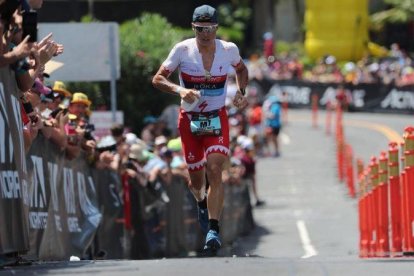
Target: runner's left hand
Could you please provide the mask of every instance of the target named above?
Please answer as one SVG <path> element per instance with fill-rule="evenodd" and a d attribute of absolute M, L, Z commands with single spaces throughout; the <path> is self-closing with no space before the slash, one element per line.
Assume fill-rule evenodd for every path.
<path fill-rule="evenodd" d="M 233 105 L 239 109 L 245 109 L 243 108 L 247 107 L 248 103 L 247 99 L 242 95 L 240 91 L 237 91 L 237 92 L 233 100 Z"/>

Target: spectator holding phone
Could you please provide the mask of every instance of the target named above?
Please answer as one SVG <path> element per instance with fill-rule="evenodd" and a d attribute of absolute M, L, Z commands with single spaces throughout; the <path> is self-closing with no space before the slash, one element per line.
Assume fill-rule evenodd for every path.
<path fill-rule="evenodd" d="M 87 150 L 88 152 L 92 151 L 95 147 L 95 143 L 93 139 L 86 140 L 85 137 L 86 126 L 85 119 L 87 123 L 87 111 L 91 104 L 86 94 L 79 92 L 74 93 L 71 101 L 68 107 L 68 114 L 67 119 L 65 122 L 65 131 L 68 138 L 68 142 L 66 148 L 66 152 L 67 156 L 71 159 L 75 158 L 79 155 L 82 148 Z M 79 127 L 81 125 L 85 128 Z"/>
<path fill-rule="evenodd" d="M 68 121 L 68 109 L 71 101 L 72 93 L 68 91 L 64 83 L 56 80 L 52 88 L 53 98 L 53 104 L 50 104 L 52 112 L 49 114 L 51 118 L 50 119 L 54 128 L 52 134 L 50 138 L 52 142 L 56 144 L 62 151 L 66 149 L 67 143 L 67 137 L 66 133 L 65 126 Z"/>
<path fill-rule="evenodd" d="M 0 68 L 8 65 L 13 64 L 29 56 L 31 52 L 32 44 L 28 43 L 28 38 L 22 41 L 15 47 L 10 50 L 9 45 L 11 38 L 11 32 L 19 30 L 15 26 L 13 17 L 15 12 L 19 7 L 19 2 L 17 1 L 3 1 L 0 5 L 0 12 L 1 16 L 0 21 L 0 30 L 3 35 L 3 39 L 0 43 Z"/>
<path fill-rule="evenodd" d="M 18 87 L 22 91 L 26 91 L 30 89 L 33 85 L 35 79 L 41 70 L 41 64 L 39 54 L 37 50 L 37 46 L 30 40 L 30 36 L 23 37 L 23 18 L 19 7 L 13 14 L 11 18 L 8 31 L 6 33 L 6 40 L 8 49 L 13 50 L 15 47 L 23 42 L 25 46 L 27 41 L 27 45 L 30 49 L 29 55 L 21 59 L 14 63 L 12 67 L 16 74 L 16 79 Z"/>

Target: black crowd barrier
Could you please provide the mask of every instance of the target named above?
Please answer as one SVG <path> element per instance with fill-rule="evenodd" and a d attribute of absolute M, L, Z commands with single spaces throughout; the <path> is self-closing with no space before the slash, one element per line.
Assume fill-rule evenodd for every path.
<path fill-rule="evenodd" d="M 94 246 L 94 252 L 101 251 L 107 252 L 105 258 L 110 259 L 117 259 L 128 258 L 128 247 L 129 243 L 127 233 L 124 228 L 124 219 L 122 193 L 121 181 L 119 175 L 113 171 L 109 170 L 99 170 L 93 169 L 93 177 L 95 181 L 95 186 L 97 194 L 97 198 L 99 209 L 102 214 L 102 219 L 99 225 Z"/>
<path fill-rule="evenodd" d="M 170 184 L 162 184 L 170 200 L 169 202 L 163 202 L 161 198 L 156 196 L 146 189 L 138 184 L 135 179 L 128 179 L 131 203 L 131 213 L 131 222 L 134 233 L 131 244 L 136 246 L 132 247 L 131 255 L 131 259 L 149 258 L 162 256 L 173 257 L 186 256 L 190 251 L 195 252 L 200 251 L 204 244 L 204 238 L 200 230 L 197 219 L 197 208 L 195 200 L 187 187 L 186 181 L 182 178 L 178 176 L 174 176 Z M 249 184 L 246 180 L 237 185 L 225 185 L 225 204 L 221 221 L 221 233 L 223 244 L 230 245 L 238 236 L 248 234 L 254 227 L 251 205 L 250 206 Z"/>
<path fill-rule="evenodd" d="M 33 143 L 27 158 L 28 176 L 30 185 L 29 196 L 30 200 L 29 207 L 30 253 L 41 259 L 67 259 L 72 255 L 83 257 L 87 255 L 86 250 L 91 243 L 102 217 L 98 204 L 95 180 L 92 175 L 92 171 L 82 156 L 74 160 L 67 160 L 62 152 L 52 143 L 42 137 L 38 137 Z M 106 185 L 107 181 L 99 185 Z"/>
<path fill-rule="evenodd" d="M 351 111 L 380 112 L 387 113 L 414 113 L 414 85 L 400 86 L 396 86 L 392 84 L 387 85 L 378 83 L 370 84 L 357 84 L 359 85 L 347 84 L 344 85 L 348 97 L 350 101 L 349 107 Z M 312 95 L 318 95 L 319 105 L 324 107 L 329 101 L 332 103 L 336 96 L 336 90 L 339 84 L 335 83 L 317 83 L 294 80 L 281 80 L 264 79 L 260 80 L 255 80 L 251 81 L 250 85 L 258 89 L 260 93 L 264 95 L 270 93 L 280 97 L 284 91 L 287 95 L 289 106 L 294 107 L 310 107 L 311 103 Z"/>
<path fill-rule="evenodd" d="M 14 74 L 7 68 L 0 68 L 0 169 L 0 253 L 23 252 L 27 252 L 29 248 L 28 215 L 27 209 L 29 202 L 28 192 L 29 184 L 27 180 L 27 170 L 22 131 L 22 123 L 20 112 L 20 105 L 18 95 L 18 89 L 14 80 Z"/>

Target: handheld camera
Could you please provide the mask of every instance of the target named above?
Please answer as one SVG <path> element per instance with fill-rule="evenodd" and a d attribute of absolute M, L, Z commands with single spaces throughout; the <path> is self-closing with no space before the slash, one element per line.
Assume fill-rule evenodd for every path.
<path fill-rule="evenodd" d="M 23 17 L 22 27 L 23 31 L 23 35 L 22 39 L 23 39 L 28 35 L 30 35 L 29 42 L 36 42 L 37 40 L 37 12 L 35 11 L 24 11 L 22 15 Z"/>

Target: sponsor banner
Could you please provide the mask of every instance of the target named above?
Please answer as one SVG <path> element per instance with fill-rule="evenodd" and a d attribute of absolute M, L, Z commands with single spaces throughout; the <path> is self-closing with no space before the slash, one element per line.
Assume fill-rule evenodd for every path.
<path fill-rule="evenodd" d="M 344 85 L 346 97 L 350 101 L 349 108 L 350 111 L 356 111 L 394 113 L 414 113 L 414 85 L 397 87 L 393 85 L 375 84 L 359 84 L 357 85 L 347 84 Z M 285 80 L 273 80 L 265 79 L 254 81 L 255 85 L 259 85 L 262 90 L 267 92 L 268 95 L 274 95 L 280 99 L 284 91 L 287 95 L 287 99 L 290 107 L 310 107 L 311 103 L 311 98 L 314 94 L 318 95 L 319 105 L 324 107 L 329 102 L 333 103 L 335 101 L 339 84 L 335 83 L 314 83 L 301 81 Z"/>
<path fill-rule="evenodd" d="M 0 173 L 0 253 L 21 252 L 26 252 L 29 247 L 29 238 L 27 222 L 28 188 L 28 184 L 26 178 L 27 168 L 25 158 L 22 123 L 20 110 L 19 91 L 17 88 L 14 73 L 7 67 L 0 68 Z"/>
<path fill-rule="evenodd" d="M 84 257 L 87 249 L 92 241 L 101 219 L 101 215 L 98 205 L 95 184 L 90 167 L 86 162 L 85 155 L 73 160 L 67 160 L 62 152 L 52 143 L 40 135 L 34 141 L 28 155 L 27 161 L 29 181 L 31 185 L 29 192 L 29 222 L 31 249 L 30 253 L 42 260 L 67 259 L 72 255 Z"/>
<path fill-rule="evenodd" d="M 167 185 L 166 190 L 171 201 L 167 204 L 166 213 L 166 228 L 167 238 L 166 249 L 167 256 L 179 256 L 183 254 L 183 252 L 196 251 L 200 249 L 204 242 L 204 238 L 202 235 L 197 218 L 197 207 L 195 199 L 188 188 L 185 180 L 181 177 L 175 176 L 173 180 L 173 185 Z"/>
<path fill-rule="evenodd" d="M 237 185 L 225 185 L 225 199 L 221 222 L 222 227 L 221 231 L 222 242 L 225 244 L 231 244 L 240 234 L 244 234 L 248 233 L 253 229 L 254 225 L 249 224 L 245 221 L 249 219 L 249 212 L 251 210 L 248 181 L 244 180 Z"/>
<path fill-rule="evenodd" d="M 107 169 L 105 170 L 94 170 L 95 188 L 97 192 L 99 200 L 98 205 L 103 215 L 97 234 L 97 250 L 105 251 L 107 259 L 122 259 L 127 257 L 129 244 L 128 238 L 124 229 L 123 202 L 121 194 L 122 189 L 122 185 L 120 177 L 116 172 Z"/>

